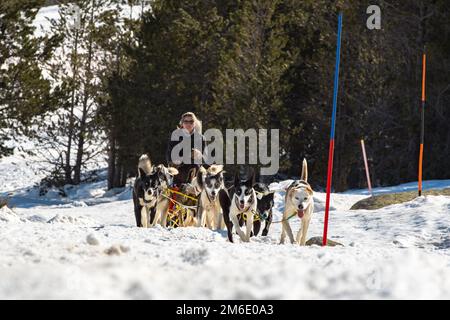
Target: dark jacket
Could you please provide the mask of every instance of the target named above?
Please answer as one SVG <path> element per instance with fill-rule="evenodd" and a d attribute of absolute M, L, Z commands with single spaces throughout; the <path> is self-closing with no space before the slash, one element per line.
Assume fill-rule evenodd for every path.
<path fill-rule="evenodd" d="M 195 163 L 191 152 L 190 157 L 189 155 L 190 162 L 186 163 L 173 163 L 177 159 L 172 159 L 171 155 L 173 148 L 185 138 L 189 138 L 189 135 L 183 131 L 183 135 L 176 141 L 172 141 L 170 136 L 168 143 L 166 154 L 166 160 L 169 166 L 177 168 L 179 172 L 174 178 L 174 184 L 177 185 L 188 182 L 188 175 L 190 170 L 194 168 L 198 170 L 201 164 Z M 194 130 L 190 137 L 191 146 L 190 150 L 194 149 L 195 145 L 195 139 L 199 139 L 201 142 L 201 151 L 203 155 L 207 149 L 206 141 L 203 135 L 199 133 Z M 180 155 L 181 159 L 184 155 L 182 149 L 179 155 Z M 202 163 L 204 163 L 205 159 L 202 159 Z"/>

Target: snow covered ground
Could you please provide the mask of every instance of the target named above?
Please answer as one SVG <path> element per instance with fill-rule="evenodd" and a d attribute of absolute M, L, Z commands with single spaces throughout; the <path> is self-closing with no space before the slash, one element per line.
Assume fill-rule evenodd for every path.
<path fill-rule="evenodd" d="M 56 189 L 41 198 L 35 186 L 44 176 L 40 165 L 21 157 L 17 153 L 13 156 L 0 159 L 0 198 L 9 197 L 9 208 L 0 208 L 0 299 L 254 299 L 361 299 L 365 298 L 398 299 L 450 299 L 450 197 L 430 196 L 376 210 L 348 210 L 354 203 L 368 196 L 367 190 L 356 190 L 332 195 L 330 218 L 329 238 L 342 243 L 344 247 L 301 247 L 289 244 L 278 245 L 281 226 L 274 223 L 268 236 L 252 238 L 250 243 L 228 243 L 225 231 L 216 232 L 201 228 L 163 229 L 159 227 L 144 229 L 135 227 L 130 188 L 107 191 L 104 173 L 100 173 L 98 181 L 77 187 L 65 187 L 66 197 L 61 197 Z M 325 194 L 316 192 L 316 208 L 307 237 L 322 236 Z M 57 19 L 57 7 L 43 8 L 36 21 L 38 32 L 44 32 L 48 27 L 47 17 Z M 374 189 L 375 193 L 388 193 L 414 189 L 417 185 L 413 182 L 401 186 Z M 276 198 L 275 220 L 280 220 L 283 206 L 283 192 L 277 192 Z M 450 187 L 450 180 L 424 182 L 424 189 Z M 292 218 L 293 229 L 298 229 L 299 221 Z M 290 182 L 271 186 L 276 190 Z"/>
<path fill-rule="evenodd" d="M 279 246 L 280 224 L 273 225 L 268 236 L 253 238 L 250 243 L 228 243 L 225 231 L 216 232 L 201 228 L 163 229 L 159 227 L 144 229 L 135 227 L 130 190 L 126 189 L 107 192 L 104 180 L 79 187 L 65 189 L 69 197 L 64 198 L 53 192 L 40 198 L 32 185 L 42 177 L 34 172 L 18 155 L 0 159 L 0 196 L 10 195 L 10 209 L 0 209 L 0 299 L 66 299 L 245 299 L 319 299 L 378 298 L 389 299 L 450 298 L 450 197 L 440 196 L 421 197 L 410 202 L 372 211 L 349 209 L 353 203 L 367 196 L 363 190 L 332 195 L 332 210 L 330 214 L 330 238 L 343 243 L 344 247 L 302 247 L 288 244 Z M 322 235 L 324 194 L 316 193 L 316 211 L 312 221 L 308 238 Z M 283 194 L 279 191 L 276 195 L 275 220 L 280 220 Z M 450 186 L 450 181 L 434 182 L 434 187 Z M 397 191 L 407 186 L 384 188 L 384 192 Z M 296 229 L 299 223 L 293 218 L 292 224 Z"/>

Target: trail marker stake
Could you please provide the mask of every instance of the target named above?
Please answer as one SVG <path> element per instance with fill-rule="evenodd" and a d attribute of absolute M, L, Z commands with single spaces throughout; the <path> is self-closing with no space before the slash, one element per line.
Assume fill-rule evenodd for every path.
<path fill-rule="evenodd" d="M 324 222 L 323 241 L 322 245 L 325 246 L 327 245 L 328 222 L 329 217 L 330 197 L 332 179 L 333 163 L 334 149 L 335 129 L 337 106 L 338 93 L 339 85 L 339 72 L 340 62 L 341 44 L 342 26 L 343 14 L 339 12 L 338 21 L 338 33 L 337 37 L 336 60 L 334 82 L 333 107 L 329 150 L 328 166 L 327 179 L 326 196 L 325 217 Z"/>
<path fill-rule="evenodd" d="M 419 157 L 418 180 L 418 195 L 421 196 L 422 194 L 422 174 L 424 143 L 424 133 L 425 127 L 424 122 L 425 112 L 426 94 L 425 96 L 426 80 L 426 55 L 424 51 L 423 56 L 423 60 L 422 67 L 423 65 L 422 76 L 422 83 L 421 116 L 421 125 L 420 146 Z"/>
<path fill-rule="evenodd" d="M 364 141 L 365 140 L 361 139 L 361 145 L 363 156 L 365 168 L 367 181 L 368 187 L 368 189 L 371 195 L 373 196 L 371 184 L 371 182 L 369 170 L 368 164 L 365 147 Z"/>

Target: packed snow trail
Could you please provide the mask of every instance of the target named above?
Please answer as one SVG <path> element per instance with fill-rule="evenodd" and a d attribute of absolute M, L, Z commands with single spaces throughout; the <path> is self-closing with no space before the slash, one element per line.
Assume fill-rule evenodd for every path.
<path fill-rule="evenodd" d="M 36 190 L 26 185 L 34 180 L 30 174 L 23 174 L 23 181 L 3 179 L 6 170 L 1 172 L 1 180 L 10 182 L 10 188 L 3 181 L 1 193 L 12 195 L 10 202 L 16 206 L 11 210 L 4 208 L 0 210 L 0 298 L 7 299 L 240 299 L 271 299 L 426 298 L 450 298 L 450 197 L 432 196 L 418 198 L 410 202 L 372 211 L 362 210 L 349 211 L 350 205 L 367 196 L 358 191 L 332 195 L 329 235 L 331 239 L 343 243 L 345 247 L 301 247 L 289 244 L 279 245 L 281 224 L 273 224 L 268 236 L 252 238 L 250 243 L 241 243 L 237 236 L 234 244 L 228 242 L 225 231 L 213 231 L 202 228 L 164 229 L 160 227 L 145 229 L 135 227 L 132 202 L 129 189 L 105 192 L 105 180 L 66 189 L 68 197 L 64 198 L 51 191 L 47 197 L 39 197 Z M 324 193 L 316 193 L 316 208 L 307 237 L 322 236 Z M 280 220 L 283 204 L 283 192 L 277 192 L 274 219 Z M 11 167 L 11 159 L 0 160 L 0 167 L 6 169 Z M 299 220 L 292 219 L 293 230 L 298 230 Z M 290 182 L 286 181 L 271 188 L 280 188 Z"/>

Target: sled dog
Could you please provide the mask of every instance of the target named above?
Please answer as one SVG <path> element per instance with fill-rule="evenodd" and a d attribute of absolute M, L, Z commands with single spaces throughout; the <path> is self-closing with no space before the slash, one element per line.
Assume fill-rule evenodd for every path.
<path fill-rule="evenodd" d="M 291 243 L 297 243 L 301 245 L 305 245 L 307 233 L 311 218 L 314 209 L 313 190 L 307 181 L 308 177 L 307 161 L 304 158 L 302 166 L 301 179 L 293 182 L 287 189 L 285 199 L 285 208 L 283 214 L 282 230 L 280 242 L 282 245 L 284 242 L 287 233 Z M 298 232 L 295 241 L 288 219 L 293 214 L 298 216 L 301 220 L 301 226 Z"/>
<path fill-rule="evenodd" d="M 144 154 L 139 158 L 138 167 L 138 174 L 133 187 L 133 198 L 136 223 L 138 227 L 146 227 L 153 226 L 157 223 L 161 223 L 161 225 L 165 226 L 169 201 L 162 193 L 172 184 L 173 176 L 178 173 L 177 169 L 160 165 L 156 167 L 153 166 L 148 155 Z"/>
<path fill-rule="evenodd" d="M 272 220 L 273 215 L 272 213 L 272 209 L 274 205 L 274 192 L 269 190 L 268 186 L 265 184 L 260 182 L 253 185 L 257 196 L 257 212 L 260 218 L 253 222 L 253 230 L 254 236 L 257 236 L 261 227 L 262 222 L 265 221 L 264 228 L 262 232 L 262 236 L 267 236 Z"/>
<path fill-rule="evenodd" d="M 198 198 L 197 211 L 197 227 L 205 226 L 213 230 L 221 229 L 224 225 L 223 216 L 220 203 L 219 196 L 220 191 L 225 189 L 223 173 L 223 165 L 212 165 L 207 169 L 201 166 L 197 174 L 196 184 L 201 188 L 201 192 Z"/>
<path fill-rule="evenodd" d="M 155 214 L 156 205 L 160 194 L 160 180 L 158 174 L 154 169 L 148 156 L 146 155 L 142 155 L 139 160 L 138 167 L 138 174 L 133 187 L 133 194 L 134 210 L 137 227 L 148 227 Z"/>
<path fill-rule="evenodd" d="M 245 179 L 241 179 L 238 171 L 235 176 L 234 184 L 229 191 L 225 190 L 222 190 L 219 197 L 223 213 L 223 215 L 228 234 L 229 241 L 233 243 L 233 226 L 242 241 L 249 242 L 252 231 L 254 216 L 257 209 L 257 199 L 255 191 L 253 187 L 255 183 L 255 175 L 253 170 L 250 175 Z M 246 233 L 243 232 L 240 226 L 240 221 L 244 220 L 244 214 L 246 218 Z"/>

